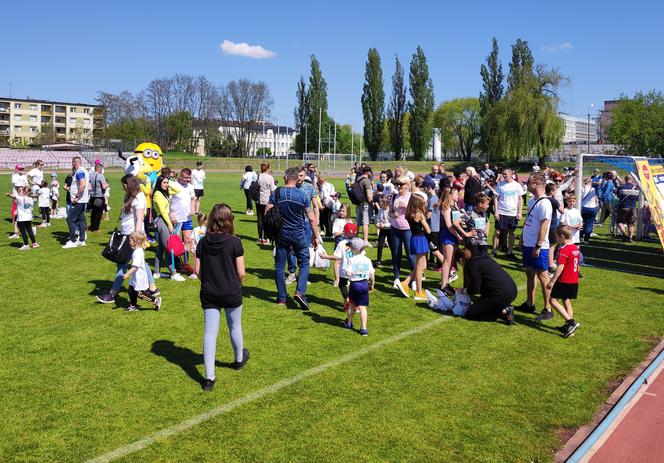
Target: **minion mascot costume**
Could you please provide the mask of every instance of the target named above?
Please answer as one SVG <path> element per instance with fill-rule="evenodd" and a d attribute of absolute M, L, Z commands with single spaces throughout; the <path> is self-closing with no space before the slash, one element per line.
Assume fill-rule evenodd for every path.
<path fill-rule="evenodd" d="M 154 143 L 146 142 L 140 144 L 136 147 L 132 156 L 126 157 L 119 150 L 119 155 L 121 159 L 125 160 L 125 166 L 124 170 L 126 174 L 136 176 L 140 183 L 141 191 L 145 194 L 147 207 L 145 218 L 145 231 L 152 243 L 153 239 L 152 210 L 152 191 L 163 166 L 163 153 L 160 147 Z"/>

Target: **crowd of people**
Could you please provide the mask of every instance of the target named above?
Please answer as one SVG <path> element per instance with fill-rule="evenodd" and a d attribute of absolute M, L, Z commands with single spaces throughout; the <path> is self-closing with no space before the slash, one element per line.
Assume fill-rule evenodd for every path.
<path fill-rule="evenodd" d="M 535 167 L 525 179 L 508 167 L 501 168 L 485 163 L 480 169 L 468 166 L 461 172 L 447 173 L 444 164 L 434 164 L 427 174 L 415 174 L 402 165 L 375 174 L 369 165 L 357 163 L 347 176 L 343 193 L 311 164 L 285 169 L 282 187 L 265 161 L 257 173 L 248 165 L 239 183 L 245 198 L 245 215 L 256 215 L 258 245 L 273 252 L 277 306 L 287 305 L 289 284 L 296 283 L 293 299 L 303 310 L 311 309 L 306 294 L 312 262 L 333 267 L 332 284 L 340 290 L 345 328 L 354 329 L 354 314 L 360 313 L 359 334 L 367 337 L 369 296 L 375 286 L 377 268 L 389 265 L 396 294 L 475 319 L 502 319 L 509 324 L 514 323 L 514 310 L 536 313 L 537 287 L 541 286 L 542 304 L 537 319 L 543 321 L 553 318 L 553 308 L 566 321 L 559 329 L 564 337 L 569 337 L 581 326 L 574 318 L 571 300 L 576 299 L 583 255 L 579 246 L 594 237 L 593 229 L 610 218 L 611 234 L 633 241 L 639 190 L 629 174 L 621 181 L 614 171 L 582 179 L 582 191 L 574 191 L 578 173 L 572 168 L 561 172 Z M 199 160 L 195 169 L 185 168 L 176 173 L 164 165 L 150 193 L 146 195 L 135 175 L 123 175 L 121 184 L 124 194 L 116 232 L 127 241 L 128 253 L 117 263 L 110 290 L 96 296 L 99 303 L 114 304 L 124 281 L 129 279 L 129 312 L 137 311 L 140 298 L 159 311 L 162 297 L 156 283 L 161 277 L 180 282 L 190 279 L 200 279 L 200 297 L 204 315 L 205 390 L 213 389 L 216 342 L 222 308 L 225 313 L 235 357 L 234 368 L 242 368 L 249 358 L 249 351 L 244 348 L 241 325 L 244 252 L 241 240 L 235 236 L 233 214 L 228 204 L 215 204 L 208 218 L 201 210 L 206 175 Z M 86 233 L 98 231 L 104 214 L 108 220 L 110 186 L 100 162 L 88 171 L 77 156 L 72 159 L 72 170 L 62 185 L 66 192 L 65 211 L 70 234 L 63 250 L 86 245 Z M 37 200 L 42 221 L 40 227 L 49 227 L 51 215 L 60 214 L 58 177 L 53 172 L 50 183 L 44 180 L 43 162 L 37 161 L 27 176 L 18 164 L 12 177 L 14 233 L 10 238 L 22 237 L 24 250 L 39 247 L 32 224 L 34 204 Z M 503 252 L 506 260 L 518 261 L 515 251 L 520 250 L 526 277 L 526 302 L 513 308 L 517 293 L 517 284 L 495 259 Z M 423 289 L 428 266 L 441 274 L 434 292 Z M 153 266 L 149 265 L 144 251 L 153 242 L 156 248 Z M 376 260 L 368 259 L 366 249 L 376 247 Z M 173 237 L 182 244 L 182 252 L 174 253 Z M 333 242 L 333 253 L 326 253 L 323 242 Z M 463 272 L 463 287 L 451 287 Z M 523 230 L 518 240 L 515 233 L 520 224 Z M 492 214 L 495 231 L 491 234 Z"/>

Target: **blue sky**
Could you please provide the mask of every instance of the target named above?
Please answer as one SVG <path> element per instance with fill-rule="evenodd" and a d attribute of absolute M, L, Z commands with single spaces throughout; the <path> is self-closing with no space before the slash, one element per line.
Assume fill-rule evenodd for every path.
<path fill-rule="evenodd" d="M 456 97 L 477 96 L 481 86 L 479 67 L 489 52 L 492 36 L 498 37 L 505 75 L 511 55 L 510 45 L 519 37 L 528 41 L 538 62 L 556 66 L 571 79 L 571 85 L 561 90 L 561 110 L 576 115 L 586 114 L 591 103 L 600 108 L 603 101 L 643 89 L 664 88 L 664 36 L 660 30 L 664 9 L 659 2 L 568 1 L 548 2 L 545 9 L 536 5 L 541 2 L 433 2 L 355 1 L 315 2 L 130 1 L 92 2 L 42 0 L 31 3 L 29 12 L 21 2 L 8 2 L 3 7 L 3 29 L 5 57 L 0 63 L 0 96 L 8 95 L 10 81 L 16 97 L 92 102 L 98 90 L 113 92 L 142 90 L 151 79 L 176 73 L 203 74 L 218 84 L 241 77 L 268 82 L 274 99 L 273 119 L 292 124 L 296 84 L 301 74 L 308 77 L 310 53 L 317 56 L 328 84 L 329 111 L 340 122 L 361 125 L 360 101 L 367 49 L 375 46 L 381 54 L 387 95 L 394 67 L 395 54 L 406 68 L 416 47 L 421 44 L 429 61 L 436 103 Z M 222 53 L 220 46 L 225 41 L 260 46 L 275 56 L 261 59 Z"/>

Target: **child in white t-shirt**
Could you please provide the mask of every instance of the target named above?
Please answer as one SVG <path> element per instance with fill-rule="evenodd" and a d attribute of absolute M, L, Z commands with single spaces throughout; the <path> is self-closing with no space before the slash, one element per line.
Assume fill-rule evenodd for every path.
<path fill-rule="evenodd" d="M 344 269 L 345 261 L 352 256 L 349 243 L 352 238 L 357 236 L 358 228 L 356 224 L 348 223 L 344 227 L 342 240 L 338 243 L 333 254 L 333 255 L 320 254 L 320 257 L 324 259 L 334 260 L 335 276 L 334 286 L 338 286 L 344 300 L 344 309 L 346 310 L 349 303 L 348 284 L 349 281 Z"/>
<path fill-rule="evenodd" d="M 195 253 L 195 250 L 200 240 L 205 236 L 206 230 L 207 218 L 206 214 L 202 212 L 197 212 L 197 220 L 198 226 L 194 228 L 193 232 L 194 254 L 194 270 L 196 266 L 197 257 Z M 195 271 L 190 275 L 190 279 L 197 279 L 198 277 Z"/>
<path fill-rule="evenodd" d="M 146 292 L 149 288 L 149 283 L 145 258 L 144 250 L 150 246 L 147 240 L 147 236 L 141 232 L 132 232 L 129 239 L 131 248 L 133 249 L 131 261 L 131 267 L 123 276 L 124 279 L 130 279 L 128 292 L 129 292 L 130 305 L 124 311 L 129 312 L 138 311 L 137 299 L 140 297 L 153 303 L 154 309 L 158 311 L 161 306 L 161 297 L 155 297 Z"/>
<path fill-rule="evenodd" d="M 27 186 L 17 186 L 13 194 L 7 194 L 7 196 L 14 198 L 16 205 L 16 223 L 23 241 L 23 246 L 18 249 L 21 250 L 26 250 L 30 249 L 28 242 L 28 236 L 32 243 L 32 248 L 38 248 L 39 244 L 36 242 L 35 233 L 36 229 L 32 227 L 33 210 L 34 206 L 34 200 L 31 196 L 31 187 L 26 185 Z"/>
<path fill-rule="evenodd" d="M 42 223 L 37 227 L 40 228 L 50 227 L 50 214 L 51 210 L 50 197 L 50 189 L 47 181 L 42 181 L 39 191 L 38 196 L 38 206 L 40 210 L 40 214 L 42 219 Z"/>
<path fill-rule="evenodd" d="M 573 231 L 571 239 L 571 243 L 578 245 L 580 242 L 580 231 L 583 227 L 583 221 L 581 213 L 575 206 L 577 200 L 575 195 L 570 195 L 567 199 L 566 206 L 559 220 L 560 225 L 568 225 Z M 557 258 L 558 250 L 558 243 L 556 243 L 554 248 L 549 253 L 549 273 L 552 274 L 555 272 L 556 266 L 555 262 Z"/>
<path fill-rule="evenodd" d="M 57 178 L 57 173 L 51 173 L 50 192 L 50 196 L 51 216 L 56 217 L 57 215 L 57 211 L 59 204 L 59 182 Z"/>
<path fill-rule="evenodd" d="M 369 258 L 364 254 L 364 250 L 366 243 L 360 238 L 355 237 L 350 242 L 350 249 L 352 256 L 345 261 L 344 271 L 350 280 L 349 297 L 350 304 L 347 309 L 347 318 L 344 324 L 345 328 L 352 329 L 354 314 L 359 311 L 360 315 L 361 324 L 359 332 L 362 336 L 368 336 L 368 331 L 367 327 L 368 317 L 369 293 L 373 291 L 375 280 L 375 271 Z"/>
<path fill-rule="evenodd" d="M 349 215 L 349 208 L 347 203 L 341 203 L 337 211 L 336 216 L 334 220 L 332 228 L 332 232 L 335 242 L 335 247 L 343 239 L 344 231 L 344 227 L 347 223 L 351 223 L 353 222 Z"/>

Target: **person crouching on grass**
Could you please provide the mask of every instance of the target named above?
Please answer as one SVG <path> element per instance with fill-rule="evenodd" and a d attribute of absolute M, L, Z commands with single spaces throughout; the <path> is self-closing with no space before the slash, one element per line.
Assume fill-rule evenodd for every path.
<path fill-rule="evenodd" d="M 220 320 L 220 310 L 224 309 L 235 360 L 231 367 L 237 370 L 243 368 L 249 359 L 249 351 L 244 348 L 241 320 L 242 312 L 242 282 L 245 276 L 244 251 L 240 239 L 234 235 L 233 215 L 229 206 L 225 204 L 216 204 L 209 215 L 206 232 L 196 246 L 195 272 L 201 281 L 200 299 L 204 315 L 204 337 L 203 354 L 206 375 L 202 385 L 203 391 L 211 391 L 215 383 L 215 365 L 216 343 Z"/>
<path fill-rule="evenodd" d="M 161 304 L 161 298 L 145 292 L 149 287 L 148 274 L 147 274 L 144 250 L 150 246 L 147 240 L 147 236 L 141 232 L 131 232 L 129 239 L 130 245 L 133 250 L 131 260 L 131 267 L 123 276 L 124 280 L 130 279 L 128 291 L 129 294 L 130 304 L 125 310 L 125 312 L 132 312 L 140 310 L 137 303 L 138 297 L 152 302 L 156 311 L 160 310 Z"/>
<path fill-rule="evenodd" d="M 349 241 L 352 255 L 346 262 L 344 270 L 350 281 L 349 296 L 350 303 L 347 310 L 347 318 L 344 324 L 345 328 L 352 329 L 354 314 L 359 311 L 361 324 L 359 332 L 362 336 L 368 336 L 367 322 L 368 318 L 369 293 L 373 291 L 375 280 L 375 272 L 370 259 L 363 253 L 366 243 L 360 238 L 356 237 Z"/>
<path fill-rule="evenodd" d="M 557 328 L 562 334 L 566 338 L 572 335 L 581 325 L 573 319 L 572 299 L 577 299 L 578 287 L 578 270 L 580 259 L 580 252 L 577 246 L 571 242 L 574 231 L 570 226 L 562 225 L 557 228 L 555 233 L 559 244 L 559 249 L 557 262 L 558 266 L 552 279 L 548 282 L 547 287 L 551 291 L 550 298 L 550 303 L 565 320 L 565 324 Z"/>

